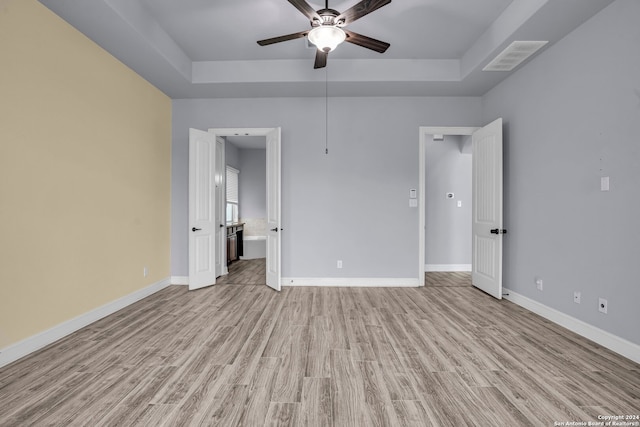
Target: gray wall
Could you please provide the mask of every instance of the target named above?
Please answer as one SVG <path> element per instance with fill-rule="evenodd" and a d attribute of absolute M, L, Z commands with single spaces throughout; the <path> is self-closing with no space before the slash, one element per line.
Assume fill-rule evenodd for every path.
<path fill-rule="evenodd" d="M 461 136 L 446 136 L 444 141 L 433 141 L 431 136 L 427 136 L 425 167 L 426 176 L 425 191 L 425 263 L 429 265 L 438 264 L 450 265 L 455 264 L 472 264 L 471 246 L 472 219 L 471 212 L 472 199 L 471 195 L 472 187 L 472 157 Z M 450 192 L 455 194 L 453 199 L 447 199 L 446 194 Z M 457 201 L 462 202 L 462 206 L 458 208 Z"/>
<path fill-rule="evenodd" d="M 236 169 L 236 170 L 240 170 L 240 150 L 234 145 L 229 143 L 225 143 L 225 164 Z M 206 130 L 205 128 L 201 130 Z"/>
<path fill-rule="evenodd" d="M 239 177 L 239 218 L 252 218 L 254 219 L 266 218 L 266 149 L 241 149 L 239 159 L 239 170 L 241 171 Z"/>
<path fill-rule="evenodd" d="M 640 3 L 636 0 L 618 0 L 514 74 L 483 97 L 483 123 L 501 116 L 505 119 L 505 223 L 509 233 L 505 236 L 504 279 L 505 286 L 527 297 L 640 345 L 640 288 L 637 267 L 640 255 L 640 53 Z M 598 297 L 608 298 L 609 313 L 605 315 L 597 312 Z M 600 176 L 611 176 L 611 192 L 600 192 Z M 533 281 L 537 275 L 544 280 L 544 291 L 538 291 Z M 582 291 L 582 305 L 573 303 L 573 291 Z"/>
<path fill-rule="evenodd" d="M 282 235 L 282 275 L 288 277 L 362 277 L 417 278 L 418 262 L 417 209 L 408 207 L 408 190 L 417 187 L 418 173 L 418 138 L 420 126 L 477 126 L 481 124 L 481 101 L 479 97 L 406 97 L 364 98 L 329 98 L 329 155 L 325 155 L 325 98 L 237 99 L 189 99 L 173 101 L 172 190 L 172 276 L 188 276 L 188 221 L 187 212 L 188 190 L 188 128 L 235 127 L 282 127 L 282 215 L 284 231 Z M 336 259 L 344 260 L 344 269 L 336 269 Z"/>

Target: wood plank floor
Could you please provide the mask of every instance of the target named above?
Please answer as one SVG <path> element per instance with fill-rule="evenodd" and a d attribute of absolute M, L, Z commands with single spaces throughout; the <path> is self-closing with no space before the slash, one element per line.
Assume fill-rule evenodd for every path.
<path fill-rule="evenodd" d="M 242 260 L 235 261 L 228 266 L 228 275 L 217 278 L 217 284 L 242 285 L 266 285 L 266 258 L 258 258 L 260 259 Z"/>
<path fill-rule="evenodd" d="M 430 287 L 450 287 L 471 286 L 471 272 L 425 272 L 425 286 Z"/>
<path fill-rule="evenodd" d="M 598 421 L 598 415 L 640 414 L 640 366 L 506 301 L 497 301 L 474 288 L 462 285 L 413 288 L 286 288 L 279 294 L 264 286 L 218 285 L 189 293 L 185 286 L 171 286 L 34 354 L 0 370 L 0 426 L 158 426 L 162 425 L 251 426 L 553 426 L 555 422 Z"/>

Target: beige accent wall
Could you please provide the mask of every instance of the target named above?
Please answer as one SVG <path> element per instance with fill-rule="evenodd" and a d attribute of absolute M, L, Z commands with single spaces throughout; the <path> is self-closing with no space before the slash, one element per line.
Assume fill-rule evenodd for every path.
<path fill-rule="evenodd" d="M 0 0 L 0 349 L 8 346 L 169 277 L 170 235 L 170 178 L 171 100 L 166 96 L 35 0 Z M 149 277 L 143 277 L 143 267 L 149 267 Z"/>

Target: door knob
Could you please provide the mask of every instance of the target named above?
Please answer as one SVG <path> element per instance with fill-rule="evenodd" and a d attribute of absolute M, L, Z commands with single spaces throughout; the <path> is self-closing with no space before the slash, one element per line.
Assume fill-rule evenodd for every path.
<path fill-rule="evenodd" d="M 270 231 L 278 232 L 278 227 L 274 227 L 276 228 L 270 229 Z"/>
<path fill-rule="evenodd" d="M 492 234 L 506 234 L 507 232 L 507 230 L 505 229 L 501 229 L 495 228 L 497 229 L 491 229 L 490 232 Z"/>
<path fill-rule="evenodd" d="M 193 227 L 192 230 L 192 232 L 198 231 L 202 229 L 200 228 Z"/>
<path fill-rule="evenodd" d="M 225 225 L 221 224 L 220 223 L 219 228 L 223 228 L 224 226 Z"/>

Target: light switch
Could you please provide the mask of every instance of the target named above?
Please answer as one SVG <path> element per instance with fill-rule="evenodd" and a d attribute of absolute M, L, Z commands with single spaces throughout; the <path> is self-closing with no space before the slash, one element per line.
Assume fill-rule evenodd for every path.
<path fill-rule="evenodd" d="M 409 194 L 410 199 L 416 199 L 417 197 L 417 190 L 415 189 L 410 189 L 410 196 Z"/>
<path fill-rule="evenodd" d="M 458 200 L 457 202 L 457 206 L 458 208 L 462 207 L 462 201 Z"/>
<path fill-rule="evenodd" d="M 601 191 L 609 191 L 609 176 L 604 176 L 606 177 L 601 177 Z"/>

